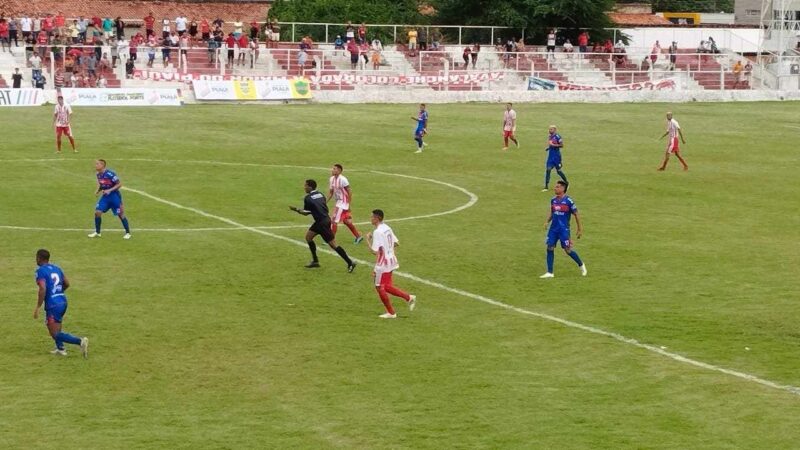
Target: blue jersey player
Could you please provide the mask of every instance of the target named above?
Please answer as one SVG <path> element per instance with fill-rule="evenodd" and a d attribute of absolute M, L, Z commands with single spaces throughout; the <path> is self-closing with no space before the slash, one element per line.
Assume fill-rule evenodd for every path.
<path fill-rule="evenodd" d="M 550 210 L 544 226 L 548 231 L 546 239 L 547 253 L 547 272 L 539 278 L 553 278 L 554 252 L 556 243 L 560 241 L 562 249 L 579 265 L 582 276 L 587 276 L 586 266 L 581 260 L 577 253 L 572 248 L 574 243 L 570 238 L 570 220 L 573 215 L 577 226 L 577 237 L 580 238 L 582 234 L 582 227 L 577 207 L 572 199 L 566 193 L 569 184 L 564 181 L 558 181 L 554 188 L 555 197 L 551 199 Z"/>
<path fill-rule="evenodd" d="M 119 190 L 122 186 L 121 182 L 115 172 L 106 168 L 107 162 L 102 159 L 98 159 L 95 163 L 95 167 L 97 174 L 98 187 L 95 194 L 102 195 L 98 201 L 95 208 L 95 231 L 87 236 L 91 238 L 100 237 L 101 233 L 102 214 L 109 210 L 120 219 L 125 231 L 123 238 L 127 240 L 131 238 L 130 230 L 128 220 L 124 213 L 123 203 L 121 194 Z"/>
<path fill-rule="evenodd" d="M 46 249 L 39 249 L 36 255 L 37 268 L 35 278 L 38 288 L 37 305 L 33 314 L 34 319 L 38 319 L 40 309 L 44 303 L 47 329 L 55 343 L 55 348 L 51 353 L 62 356 L 66 356 L 65 343 L 79 345 L 84 358 L 88 357 L 88 337 L 80 338 L 62 331 L 62 321 L 67 309 L 67 301 L 65 292 L 70 286 L 68 279 L 59 267 L 49 262 L 50 254 Z"/>
<path fill-rule="evenodd" d="M 414 153 L 422 153 L 423 147 L 428 145 L 422 140 L 427 133 L 428 112 L 426 110 L 426 104 L 420 104 L 420 109 L 417 117 L 412 116 L 411 119 L 418 123 L 417 124 L 414 134 L 414 139 L 417 143 L 417 151 Z"/>
<path fill-rule="evenodd" d="M 562 166 L 561 149 L 563 148 L 563 141 L 561 137 L 557 132 L 557 128 L 554 124 L 549 127 L 548 146 L 545 150 L 548 154 L 546 164 L 545 185 L 541 192 L 545 192 L 549 190 L 549 185 L 552 169 L 556 169 L 558 176 L 565 182 L 567 182 L 567 178 L 563 171 L 561 170 Z"/>

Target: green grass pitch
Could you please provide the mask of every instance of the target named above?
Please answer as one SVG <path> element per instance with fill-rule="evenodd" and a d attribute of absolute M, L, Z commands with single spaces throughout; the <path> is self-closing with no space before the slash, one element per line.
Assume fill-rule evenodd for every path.
<path fill-rule="evenodd" d="M 301 203 L 303 179 L 314 178 L 325 185 L 332 163 L 342 163 L 353 187 L 355 220 L 366 223 L 371 209 L 382 208 L 402 243 L 398 255 L 403 273 L 510 305 L 615 333 L 691 359 L 787 386 L 800 386 L 800 301 L 800 184 L 797 180 L 798 106 L 793 103 L 516 105 L 522 149 L 500 152 L 503 104 L 431 105 L 427 150 L 414 155 L 412 105 L 295 105 L 280 107 L 200 105 L 174 109 L 76 109 L 73 124 L 81 153 L 55 156 L 50 107 L 0 110 L 4 138 L 0 160 L 0 448 L 792 448 L 800 442 L 800 395 L 679 361 L 614 339 L 489 304 L 424 282 L 396 276 L 395 284 L 419 296 L 419 306 L 412 314 L 395 298 L 399 319 L 385 322 L 365 263 L 349 275 L 339 257 L 321 254 L 322 269 L 307 271 L 308 250 L 278 237 L 301 241 L 309 220 L 287 210 Z M 540 280 L 545 258 L 543 224 L 551 194 L 541 192 L 547 125 L 556 123 L 565 141 L 564 168 L 586 229 L 576 248 L 590 270 L 586 279 L 559 249 L 556 254 L 556 279 Z M 41 321 L 33 320 L 35 250 L 47 247 L 72 281 L 64 330 L 92 339 L 91 358 L 83 361 L 74 347 L 65 359 L 48 354 L 52 344 Z M 106 158 L 125 186 L 150 195 L 122 191 L 134 238 L 124 242 L 117 219 L 105 214 L 103 238 L 91 240 L 95 158 Z M 655 172 L 663 153 L 664 112 L 673 109 L 685 132 L 688 173 L 673 159 L 666 173 Z M 372 261 L 364 243 L 355 246 L 347 229 L 340 226 L 339 239 L 351 256 Z M 432 180 L 455 185 L 478 197 L 474 205 L 450 214 L 393 222 L 397 218 L 434 215 L 470 203 L 467 193 Z"/>

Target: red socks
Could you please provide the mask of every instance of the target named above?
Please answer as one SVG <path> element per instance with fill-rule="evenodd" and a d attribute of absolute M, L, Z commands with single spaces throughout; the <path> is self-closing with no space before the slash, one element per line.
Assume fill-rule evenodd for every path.
<path fill-rule="evenodd" d="M 390 314 L 395 314 L 395 310 L 394 310 L 390 299 L 388 295 L 386 290 L 379 286 L 377 286 L 376 289 L 378 292 L 380 298 L 385 307 L 386 311 Z"/>
<path fill-rule="evenodd" d="M 351 232 L 355 237 L 359 237 L 360 235 L 359 231 L 356 229 L 355 225 L 351 222 L 347 223 L 344 224 L 349 228 Z"/>

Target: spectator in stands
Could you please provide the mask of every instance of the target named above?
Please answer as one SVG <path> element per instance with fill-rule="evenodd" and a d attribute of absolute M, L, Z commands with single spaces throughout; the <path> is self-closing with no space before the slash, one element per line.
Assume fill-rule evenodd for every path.
<path fill-rule="evenodd" d="M 147 51 L 148 59 L 147 66 L 148 68 L 152 68 L 153 66 L 156 53 L 156 44 L 151 42 L 148 45 Z"/>
<path fill-rule="evenodd" d="M 10 41 L 9 36 L 10 36 L 8 23 L 5 18 L 0 18 L 0 48 L 2 48 L 3 52 L 11 52 Z"/>
<path fill-rule="evenodd" d="M 88 26 L 89 26 L 89 22 L 84 16 L 80 16 L 76 23 L 78 32 L 78 42 L 86 42 Z"/>
<path fill-rule="evenodd" d="M 45 89 L 46 85 L 46 77 L 42 74 L 40 73 L 36 79 L 34 81 L 34 87 L 38 89 Z"/>
<path fill-rule="evenodd" d="M 677 58 L 677 42 L 675 41 L 674 40 L 668 49 L 669 57 L 669 69 L 670 71 L 674 71 L 676 66 Z"/>
<path fill-rule="evenodd" d="M 100 36 L 100 31 L 102 28 L 102 19 L 96 15 L 92 17 L 91 21 L 93 37 L 95 38 Z"/>
<path fill-rule="evenodd" d="M 198 23 L 195 18 L 191 18 L 193 19 L 189 22 L 188 33 L 190 37 L 190 43 L 191 47 L 193 47 L 197 41 L 198 27 Z"/>
<path fill-rule="evenodd" d="M 411 28 L 407 33 L 408 37 L 408 49 L 411 55 L 412 56 L 416 56 L 416 52 L 417 44 L 418 33 L 415 28 Z"/>
<path fill-rule="evenodd" d="M 246 61 L 249 51 L 249 40 L 247 35 L 243 34 L 237 39 L 238 55 L 237 61 L 238 65 L 245 65 Z"/>
<path fill-rule="evenodd" d="M 118 45 L 116 39 L 112 37 L 108 42 L 109 50 L 111 54 L 111 69 L 116 68 L 116 62 L 119 57 L 118 49 Z"/>
<path fill-rule="evenodd" d="M 513 52 L 515 51 L 516 45 L 514 39 L 510 37 L 506 42 L 504 48 L 504 53 L 503 58 L 506 65 L 510 65 L 510 61 L 513 56 Z"/>
<path fill-rule="evenodd" d="M 476 42 L 472 46 L 471 59 L 473 70 L 474 68 L 475 70 L 478 57 L 480 50 L 480 44 Z"/>
<path fill-rule="evenodd" d="M 215 27 L 215 29 L 213 33 L 213 40 L 215 41 L 217 49 L 221 49 L 223 45 L 225 38 L 224 34 L 220 27 Z"/>
<path fill-rule="evenodd" d="M 470 46 L 468 45 L 463 49 L 462 54 L 462 58 L 464 62 L 464 70 L 468 69 L 472 50 Z"/>
<path fill-rule="evenodd" d="M 126 63 L 125 67 L 126 73 L 126 78 L 128 79 L 132 79 L 133 77 L 134 72 L 135 68 L 135 64 L 133 59 L 129 59 Z"/>
<path fill-rule="evenodd" d="M 187 52 L 191 44 L 190 36 L 188 32 L 186 32 L 179 37 L 178 48 L 179 46 L 179 64 L 186 64 L 187 60 Z"/>
<path fill-rule="evenodd" d="M 23 42 L 27 41 L 31 35 L 32 31 L 33 20 L 26 14 L 20 19 L 20 27 L 22 34 Z"/>
<path fill-rule="evenodd" d="M 18 34 L 19 24 L 17 18 L 8 18 L 9 30 L 9 42 L 13 41 L 15 47 L 19 47 L 18 40 Z"/>
<path fill-rule="evenodd" d="M 188 21 L 184 14 L 181 12 L 175 20 L 175 25 L 178 36 L 181 37 L 187 32 L 187 25 Z"/>
<path fill-rule="evenodd" d="M 708 44 L 706 40 L 701 40 L 697 49 L 697 53 L 706 53 L 709 51 Z"/>
<path fill-rule="evenodd" d="M 337 35 L 334 41 L 334 50 L 344 50 L 344 41 L 341 37 L 341 35 Z"/>
<path fill-rule="evenodd" d="M 579 51 L 582 53 L 586 53 L 588 49 L 589 41 L 590 37 L 588 32 L 584 30 L 580 33 L 578 37 L 578 41 Z"/>
<path fill-rule="evenodd" d="M 609 39 L 607 39 L 604 44 L 603 47 L 602 52 L 605 53 L 613 53 L 613 44 L 611 40 Z"/>
<path fill-rule="evenodd" d="M 243 33 L 243 23 L 241 20 L 241 18 L 237 17 L 233 24 L 234 29 L 233 34 L 234 38 L 238 40 L 239 38 Z"/>
<path fill-rule="evenodd" d="M 613 54 L 612 58 L 616 65 L 619 66 L 625 63 L 626 59 L 626 51 L 625 46 L 622 40 L 618 40 L 613 49 Z"/>
<path fill-rule="evenodd" d="M 355 42 L 355 39 L 350 39 L 347 43 L 347 50 L 350 54 L 351 70 L 355 70 L 357 68 L 359 57 L 359 51 L 358 47 Z"/>
<path fill-rule="evenodd" d="M 121 16 L 117 16 L 113 23 L 114 25 L 115 32 L 117 39 L 125 38 L 124 37 L 124 29 L 126 24 L 125 23 L 121 18 Z"/>
<path fill-rule="evenodd" d="M 427 46 L 428 39 L 428 35 L 426 27 L 420 27 L 418 34 L 419 50 L 424 51 L 428 50 L 428 44 Z"/>
<path fill-rule="evenodd" d="M 548 34 L 546 38 L 546 50 L 548 58 L 554 58 L 555 49 L 556 45 L 556 29 L 552 29 Z"/>
<path fill-rule="evenodd" d="M 162 63 L 163 67 L 167 67 L 168 64 L 171 60 L 171 46 L 169 36 L 162 41 Z"/>
<path fill-rule="evenodd" d="M 211 29 L 208 21 L 206 18 L 202 18 L 200 24 L 200 28 L 201 38 L 203 42 L 208 42 L 211 38 Z"/>
<path fill-rule="evenodd" d="M 75 71 L 70 75 L 69 82 L 69 87 L 73 88 L 77 88 L 80 84 L 79 77 L 80 76 L 79 72 Z"/>
<path fill-rule="evenodd" d="M 257 18 L 255 18 L 251 21 L 250 26 L 249 34 L 250 36 L 250 40 L 255 39 L 257 39 L 260 33 L 260 27 Z"/>
<path fill-rule="evenodd" d="M 102 58 L 102 49 L 103 43 L 99 37 L 95 37 L 93 43 L 94 47 L 94 51 L 97 62 L 98 61 Z"/>
<path fill-rule="evenodd" d="M 46 55 L 49 38 L 46 31 L 40 30 L 38 34 L 37 41 L 38 50 L 40 58 L 44 59 Z"/>
<path fill-rule="evenodd" d="M 563 45 L 563 51 L 568 54 L 572 54 L 574 51 L 574 47 L 570 40 L 566 39 Z"/>
<path fill-rule="evenodd" d="M 34 39 L 38 39 L 38 36 L 41 30 L 42 30 L 41 26 L 42 22 L 41 18 L 40 18 L 37 13 L 32 19 L 32 34 L 34 38 Z"/>
<path fill-rule="evenodd" d="M 107 88 L 108 85 L 107 80 L 104 75 L 101 74 L 97 80 L 96 85 L 97 88 L 101 88 L 102 89 Z"/>
<path fill-rule="evenodd" d="M 307 60 L 308 54 L 306 49 L 302 47 L 301 47 L 298 53 L 297 62 L 302 74 L 304 72 Z"/>
<path fill-rule="evenodd" d="M 258 37 L 257 37 L 250 40 L 249 45 L 249 50 L 250 68 L 253 69 L 258 60 L 260 43 L 259 42 Z"/>
<path fill-rule="evenodd" d="M 527 48 L 522 37 L 519 40 L 515 42 L 514 51 L 519 53 L 519 51 L 523 53 L 527 51 Z"/>
<path fill-rule="evenodd" d="M 658 40 L 657 39 L 651 50 L 650 57 L 652 66 L 655 66 L 655 62 L 656 63 L 660 53 L 661 53 L 661 49 L 660 44 Z"/>
<path fill-rule="evenodd" d="M 381 41 L 378 37 L 377 35 L 376 35 L 371 44 L 373 51 L 376 51 L 382 53 L 384 49 Z"/>
<path fill-rule="evenodd" d="M 148 15 L 143 20 L 144 25 L 145 29 L 145 36 L 148 38 L 154 35 L 154 28 L 155 18 L 151 10 Z"/>
<path fill-rule="evenodd" d="M 13 74 L 12 75 L 12 88 L 21 88 L 22 80 L 22 75 L 19 70 L 19 68 L 15 68 L 15 70 Z"/>
<path fill-rule="evenodd" d="M 359 44 L 366 42 L 367 42 L 366 36 L 367 32 L 367 28 L 365 24 L 365 23 L 362 22 L 357 31 L 358 35 Z"/>
<path fill-rule="evenodd" d="M 64 59 L 64 69 L 67 73 L 71 73 L 74 71 L 75 65 L 75 60 L 68 52 Z"/>
<path fill-rule="evenodd" d="M 367 68 L 369 61 L 370 45 L 364 40 L 364 41 L 359 43 L 358 45 L 359 49 L 359 53 L 361 57 L 364 61 L 363 64 L 363 68 Z"/>
<path fill-rule="evenodd" d="M 75 63 L 79 66 L 83 63 L 82 58 L 83 54 L 82 50 L 76 47 L 77 48 L 71 48 L 68 52 L 68 54 Z"/>
<path fill-rule="evenodd" d="M 105 17 L 103 20 L 102 24 L 103 34 L 104 39 L 108 39 L 112 36 L 114 28 L 114 24 L 113 20 L 109 17 Z"/>
<path fill-rule="evenodd" d="M 381 51 L 373 49 L 371 56 L 371 58 L 373 70 L 379 70 L 381 62 Z"/>
<path fill-rule="evenodd" d="M 442 37 L 441 32 L 437 29 L 439 28 L 435 28 L 431 31 L 429 39 L 431 40 L 432 48 L 434 50 L 438 50 L 440 46 L 440 42 Z"/>
<path fill-rule="evenodd" d="M 58 11 L 58 14 L 54 18 L 54 23 L 56 34 L 65 35 L 66 19 L 62 11 Z"/>
<path fill-rule="evenodd" d="M 212 26 L 219 28 L 222 30 L 224 26 L 224 21 L 219 17 L 218 17 L 213 21 L 212 22 Z"/>
<path fill-rule="evenodd" d="M 57 90 L 62 88 L 63 86 L 64 88 L 64 81 L 65 83 L 64 75 L 61 69 L 56 69 L 56 72 L 54 76 L 54 86 Z"/>
<path fill-rule="evenodd" d="M 207 43 L 208 49 L 209 64 L 210 63 L 215 63 L 217 50 L 219 48 L 216 40 L 214 39 L 208 39 Z"/>
<path fill-rule="evenodd" d="M 226 63 L 228 67 L 232 69 L 234 64 L 235 47 L 237 41 L 233 33 L 229 33 L 225 41 L 227 48 L 227 59 Z"/>
<path fill-rule="evenodd" d="M 97 67 L 100 74 L 104 73 L 104 71 L 109 70 L 111 70 L 111 64 L 109 60 L 108 55 L 104 52 L 101 58 L 98 62 Z"/>
<path fill-rule="evenodd" d="M 42 70 L 42 59 L 38 53 L 34 53 L 32 57 L 29 60 L 30 65 L 32 72 L 32 78 L 34 78 L 41 74 Z"/>
<path fill-rule="evenodd" d="M 130 47 L 129 40 L 128 42 L 123 35 L 118 41 L 117 39 L 116 52 L 120 61 L 127 61 L 130 57 Z M 116 61 L 111 61 L 114 66 L 116 65 Z M 113 58 L 113 51 L 112 56 Z"/>
<path fill-rule="evenodd" d="M 351 41 L 355 39 L 355 29 L 350 21 L 349 20 L 346 24 L 345 32 L 346 40 L 348 43 Z"/>
<path fill-rule="evenodd" d="M 737 60 L 732 69 L 732 72 L 734 76 L 734 80 L 733 89 L 736 89 L 739 85 L 744 83 L 744 67 L 739 59 Z"/>
<path fill-rule="evenodd" d="M 164 17 L 161 22 L 162 26 L 162 39 L 166 40 L 167 39 L 169 38 L 171 30 L 171 23 L 169 19 L 165 17 Z"/>
<path fill-rule="evenodd" d="M 719 50 L 715 41 L 713 38 L 709 36 L 708 40 L 708 44 L 710 49 L 710 52 L 714 54 L 718 54 Z"/>
<path fill-rule="evenodd" d="M 47 14 L 41 23 L 41 30 L 45 32 L 48 40 L 47 43 L 49 43 L 50 39 L 53 35 L 55 26 L 54 25 L 54 19 L 52 14 Z"/>
<path fill-rule="evenodd" d="M 67 33 L 71 40 L 72 44 L 79 44 L 80 34 L 78 27 L 78 20 L 73 20 L 73 22 L 68 26 Z"/>

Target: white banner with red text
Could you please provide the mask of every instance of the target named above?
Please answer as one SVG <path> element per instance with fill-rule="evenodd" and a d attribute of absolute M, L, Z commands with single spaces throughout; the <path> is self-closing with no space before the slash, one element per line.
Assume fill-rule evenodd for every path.
<path fill-rule="evenodd" d="M 649 90 L 665 90 L 667 89 L 674 90 L 679 86 L 675 79 L 665 79 L 653 81 L 647 81 L 609 86 L 604 86 L 584 85 L 567 82 L 551 80 L 535 77 L 529 77 L 528 82 L 528 90 L 547 90 L 570 91 L 626 91 Z"/>
<path fill-rule="evenodd" d="M 145 88 L 62 88 L 61 93 L 66 103 L 72 106 L 178 106 L 182 104 L 178 89 Z"/>
<path fill-rule="evenodd" d="M 257 100 L 277 100 L 310 99 L 312 95 L 308 81 L 304 78 L 296 78 L 292 79 L 254 80 L 192 80 L 196 100 L 232 100 L 238 101 Z"/>
<path fill-rule="evenodd" d="M 41 89 L 25 88 L 0 88 L 0 107 L 11 107 L 34 106 L 39 106 L 44 104 L 47 100 L 45 91 Z"/>

